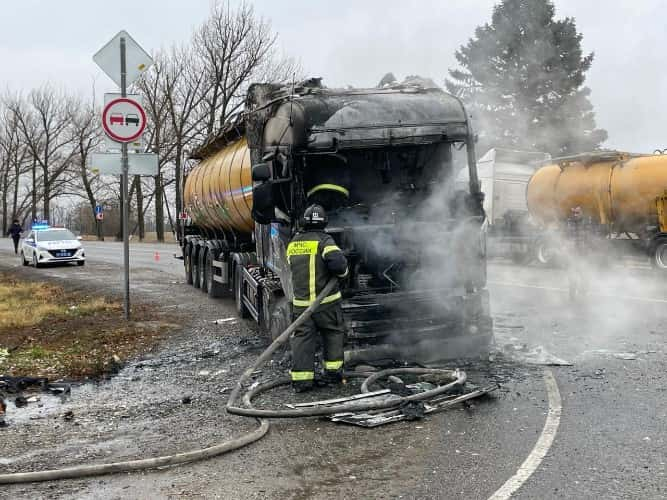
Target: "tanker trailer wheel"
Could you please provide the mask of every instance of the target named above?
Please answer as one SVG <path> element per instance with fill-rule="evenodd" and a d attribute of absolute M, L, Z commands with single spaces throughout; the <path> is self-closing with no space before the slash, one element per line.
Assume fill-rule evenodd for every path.
<path fill-rule="evenodd" d="M 213 261 L 215 256 L 213 251 L 209 251 L 206 253 L 205 266 L 205 271 L 207 283 L 208 287 L 207 288 L 209 298 L 218 298 L 224 296 L 225 287 L 220 283 L 214 280 L 214 272 Z"/>
<path fill-rule="evenodd" d="M 243 269 L 240 264 L 236 263 L 234 267 L 233 279 L 234 287 L 234 294 L 237 313 L 240 318 L 249 318 L 249 312 L 243 302 L 243 283 L 242 285 L 243 277 L 242 278 Z"/>
<path fill-rule="evenodd" d="M 202 250 L 199 246 L 194 246 L 191 255 L 190 259 L 191 267 L 191 272 L 193 280 L 193 287 L 198 289 L 201 285 L 199 263 L 199 255 Z"/>
<path fill-rule="evenodd" d="M 556 250 L 552 244 L 546 240 L 542 239 L 537 242 L 535 249 L 535 254 L 537 259 L 539 263 L 545 266 L 553 266 L 556 261 Z"/>
<path fill-rule="evenodd" d="M 206 260 L 210 252 L 207 247 L 201 247 L 201 248 L 198 254 L 198 263 L 197 270 L 198 268 L 200 288 L 203 293 L 208 293 L 208 277 L 206 271 Z"/>
<path fill-rule="evenodd" d="M 184 266 L 186 282 L 187 284 L 192 285 L 193 283 L 192 269 L 191 260 L 191 256 L 193 249 L 193 245 L 189 242 L 184 249 Z"/>
<path fill-rule="evenodd" d="M 662 270 L 663 272 L 667 271 L 667 237 L 663 237 L 656 240 L 656 241 L 652 247 L 651 260 L 652 265 L 656 268 Z"/>

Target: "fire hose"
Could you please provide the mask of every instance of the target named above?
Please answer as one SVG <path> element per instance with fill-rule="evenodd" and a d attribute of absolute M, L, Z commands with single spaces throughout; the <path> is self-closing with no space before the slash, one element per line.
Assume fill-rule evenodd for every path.
<path fill-rule="evenodd" d="M 281 410 L 257 409 L 252 406 L 252 399 L 259 394 L 279 386 L 288 384 L 291 380 L 283 378 L 252 386 L 242 397 L 243 406 L 238 406 L 237 400 L 245 384 L 256 370 L 270 359 L 274 352 L 289 339 L 290 335 L 313 314 L 323 300 L 333 289 L 337 282 L 335 278 L 329 281 L 315 300 L 257 359 L 239 378 L 229 398 L 226 409 L 229 414 L 257 418 L 259 426 L 251 432 L 238 437 L 210 447 L 171 455 L 103 464 L 78 466 L 59 469 L 7 474 L 0 474 L 0 484 L 24 483 L 78 478 L 172 466 L 211 458 L 244 447 L 261 439 L 269 431 L 269 418 L 295 418 L 321 416 L 345 412 L 354 412 L 394 408 L 407 402 L 425 400 L 449 392 L 456 386 L 462 386 L 466 380 L 466 373 L 456 370 L 451 370 L 420 368 L 402 368 L 385 370 L 374 373 L 363 382 L 361 390 L 366 393 L 370 384 L 379 379 L 396 374 L 430 374 L 434 373 L 447 376 L 452 382 L 417 394 L 380 401 L 354 401 L 323 407 L 316 407 Z M 364 375 L 346 372 L 346 376 L 354 376 L 359 377 Z"/>

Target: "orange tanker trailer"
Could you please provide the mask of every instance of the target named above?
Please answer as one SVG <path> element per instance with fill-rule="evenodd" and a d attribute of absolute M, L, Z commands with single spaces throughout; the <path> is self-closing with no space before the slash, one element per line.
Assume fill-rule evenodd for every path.
<path fill-rule="evenodd" d="M 647 252 L 653 265 L 662 269 L 667 269 L 667 155 L 638 155 L 609 151 L 555 159 L 538 170 L 532 177 L 527 186 L 527 206 L 532 219 L 546 229 L 555 229 L 563 226 L 574 207 L 581 207 L 584 215 L 591 220 L 596 231 L 612 244 L 635 248 Z"/>

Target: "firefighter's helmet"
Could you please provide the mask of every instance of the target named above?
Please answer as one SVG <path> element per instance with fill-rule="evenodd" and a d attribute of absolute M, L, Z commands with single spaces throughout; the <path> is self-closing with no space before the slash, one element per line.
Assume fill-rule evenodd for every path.
<path fill-rule="evenodd" d="M 306 208 L 304 212 L 303 220 L 303 224 L 304 228 L 309 229 L 321 229 L 325 228 L 328 222 L 328 218 L 326 212 L 323 207 L 317 204 L 313 204 Z"/>

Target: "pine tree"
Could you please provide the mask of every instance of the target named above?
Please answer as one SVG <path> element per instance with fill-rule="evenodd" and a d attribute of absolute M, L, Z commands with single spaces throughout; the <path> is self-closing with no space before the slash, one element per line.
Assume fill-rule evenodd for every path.
<path fill-rule="evenodd" d="M 449 71 L 450 78 L 445 82 L 449 91 L 463 98 L 472 114 L 483 147 L 504 147 L 545 151 L 557 156 L 598 149 L 607 136 L 606 130 L 596 128 L 593 107 L 589 99 L 590 89 L 584 86 L 585 74 L 592 65 L 594 54 L 584 55 L 581 46 L 582 34 L 578 33 L 573 18 L 555 19 L 554 4 L 549 0 L 504 0 L 494 7 L 491 24 L 477 27 L 474 36 L 456 52 L 455 57 L 462 68 Z"/>

